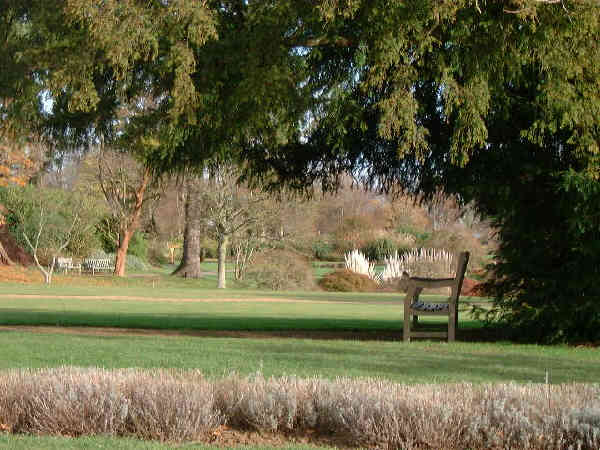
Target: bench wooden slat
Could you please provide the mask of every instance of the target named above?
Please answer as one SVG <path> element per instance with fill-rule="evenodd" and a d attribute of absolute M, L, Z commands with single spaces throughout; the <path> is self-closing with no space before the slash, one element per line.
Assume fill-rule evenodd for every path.
<path fill-rule="evenodd" d="M 82 265 L 82 269 L 85 271 L 92 272 L 93 275 L 95 272 L 104 271 L 114 271 L 114 266 L 109 259 L 102 259 L 88 258 L 83 261 Z"/>

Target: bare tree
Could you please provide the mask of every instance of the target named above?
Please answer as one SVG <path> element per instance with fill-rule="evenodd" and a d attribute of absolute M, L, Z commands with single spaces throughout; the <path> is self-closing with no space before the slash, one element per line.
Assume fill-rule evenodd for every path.
<path fill-rule="evenodd" d="M 461 210 L 455 196 L 447 194 L 439 189 L 426 203 L 426 208 L 428 215 L 431 220 L 433 230 L 438 231 L 456 222 L 461 215 Z"/>
<path fill-rule="evenodd" d="M 252 190 L 237 183 L 238 176 L 237 171 L 233 166 L 227 165 L 215 167 L 210 171 L 210 175 L 205 181 L 201 195 L 203 216 L 208 231 L 218 243 L 218 288 L 226 288 L 225 265 L 228 247 L 233 237 L 238 233 L 256 223 L 261 213 L 260 205 L 266 201 L 266 195 Z"/>
<path fill-rule="evenodd" d="M 128 154 L 114 150 L 102 149 L 97 156 L 98 168 L 97 175 L 100 187 L 113 216 L 117 222 L 117 235 L 115 266 L 114 275 L 124 277 L 127 252 L 131 238 L 138 227 L 142 209 L 148 201 L 156 199 L 158 195 L 156 188 L 158 181 L 153 175 L 150 168 L 141 164 Z"/>
<path fill-rule="evenodd" d="M 43 274 L 45 283 L 51 284 L 56 258 L 60 256 L 75 237 L 85 235 L 95 224 L 101 210 L 92 196 L 69 192 L 58 189 L 41 188 L 34 186 L 21 187 L 12 186 L 3 191 L 2 201 L 16 223 L 17 233 L 21 235 L 30 250 L 38 270 Z M 44 254 L 47 265 L 42 262 L 40 251 Z"/>

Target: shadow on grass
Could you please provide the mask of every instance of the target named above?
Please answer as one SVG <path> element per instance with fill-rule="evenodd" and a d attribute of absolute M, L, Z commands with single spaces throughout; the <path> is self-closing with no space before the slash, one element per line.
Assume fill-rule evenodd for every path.
<path fill-rule="evenodd" d="M 74 332 L 91 332 L 95 334 L 104 329 L 110 329 L 110 333 L 119 334 L 135 334 L 180 335 L 214 337 L 261 337 L 313 339 L 402 341 L 402 320 L 352 319 L 308 318 L 221 316 L 216 315 L 204 316 L 197 314 L 182 315 L 178 314 L 101 313 L 69 311 L 43 311 L 23 309 L 0 309 L 0 326 L 39 327 L 61 327 Z M 458 341 L 480 342 L 506 340 L 508 335 L 499 328 L 487 328 L 482 326 L 481 322 L 473 320 L 462 320 L 458 335 Z M 428 324 L 428 328 L 447 329 L 444 323 Z"/>

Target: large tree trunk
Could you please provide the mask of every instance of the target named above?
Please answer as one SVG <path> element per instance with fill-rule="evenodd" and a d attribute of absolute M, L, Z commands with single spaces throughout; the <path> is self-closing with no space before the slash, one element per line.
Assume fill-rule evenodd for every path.
<path fill-rule="evenodd" d="M 125 274 L 127 252 L 130 240 L 137 228 L 142 209 L 145 191 L 151 178 L 151 173 L 149 168 L 145 168 L 143 179 L 135 194 L 136 201 L 132 210 L 130 217 L 126 218 L 120 229 L 119 244 L 116 253 L 114 275 L 122 278 Z"/>
<path fill-rule="evenodd" d="M 191 179 L 186 183 L 185 224 L 182 260 L 173 274 L 187 278 L 201 278 L 201 227 L 199 185 L 198 179 Z"/>
<path fill-rule="evenodd" d="M 229 236 L 226 234 L 219 236 L 218 243 L 218 283 L 217 288 L 222 289 L 226 289 L 226 262 L 227 248 L 229 240 Z"/>
<path fill-rule="evenodd" d="M 126 259 L 128 247 L 132 236 L 135 231 L 132 227 L 122 229 L 120 233 L 119 245 L 116 251 L 114 275 L 121 277 L 125 275 L 126 265 Z"/>

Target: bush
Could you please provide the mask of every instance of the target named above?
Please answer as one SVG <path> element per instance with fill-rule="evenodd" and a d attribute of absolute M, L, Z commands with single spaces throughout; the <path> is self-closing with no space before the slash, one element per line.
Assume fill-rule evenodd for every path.
<path fill-rule="evenodd" d="M 346 269 L 342 269 L 328 274 L 322 278 L 319 282 L 321 288 L 327 291 L 350 292 L 369 292 L 376 291 L 378 287 L 377 283 L 366 275 L 360 274 Z"/>
<path fill-rule="evenodd" d="M 252 265 L 246 273 L 246 280 L 255 282 L 259 288 L 263 288 L 275 290 L 287 290 L 310 289 L 314 288 L 314 281 L 312 267 L 308 259 L 290 251 L 280 250 L 268 250 L 256 256 Z"/>
<path fill-rule="evenodd" d="M 361 248 L 361 252 L 365 255 L 368 260 L 373 261 L 382 262 L 386 258 L 392 255 L 398 251 L 398 247 L 391 239 L 385 238 L 381 238 L 371 241 Z"/>
<path fill-rule="evenodd" d="M 470 180 L 466 180 L 469 189 L 476 189 L 475 198 L 479 211 L 494 218 L 493 225 L 497 229 L 500 243 L 496 253 L 493 284 L 494 306 L 488 318 L 514 330 L 514 338 L 546 343 L 567 342 L 596 342 L 600 340 L 600 220 L 600 182 L 589 172 L 581 171 L 576 162 L 577 149 L 564 143 L 560 137 L 542 147 L 520 144 L 518 135 L 513 145 L 507 145 L 500 151 L 483 151 L 472 164 L 476 170 Z"/>
<path fill-rule="evenodd" d="M 145 236 L 142 232 L 136 231 L 133 235 L 130 241 L 127 252 L 129 256 L 130 255 L 135 256 L 143 260 L 147 260 L 148 250 L 148 245 Z"/>
<path fill-rule="evenodd" d="M 60 368 L 39 370 L 12 370 L 0 372 L 0 423 L 7 432 L 26 434 L 135 436 L 140 439 L 167 441 L 212 440 L 223 425 L 239 430 L 253 430 L 329 437 L 338 436 L 340 447 L 424 449 L 441 448 L 448 450 L 517 448 L 539 450 L 565 448 L 594 449 L 600 447 L 600 389 L 598 385 L 570 384 L 562 385 L 472 384 L 408 385 L 373 379 L 360 380 L 284 377 L 266 379 L 259 375 L 249 378 L 235 376 L 209 381 L 196 372 L 157 370 L 151 372 L 133 369 L 117 370 Z"/>
<path fill-rule="evenodd" d="M 395 231 L 401 235 L 406 234 L 414 237 L 414 242 L 412 242 L 412 247 L 425 247 L 429 245 L 428 241 L 431 237 L 431 233 L 426 231 L 421 231 L 409 226 L 399 226 Z"/>
<path fill-rule="evenodd" d="M 314 242 L 312 248 L 313 253 L 315 258 L 322 261 L 330 260 L 330 256 L 333 250 L 333 246 L 329 243 L 325 241 L 320 240 Z"/>
<path fill-rule="evenodd" d="M 67 247 L 66 252 L 72 256 L 80 258 L 88 254 L 101 245 L 101 243 L 97 235 L 91 227 L 89 230 L 82 232 L 78 232 L 72 237 L 71 241 Z"/>
<path fill-rule="evenodd" d="M 109 215 L 105 215 L 97 225 L 96 230 L 97 239 L 100 241 L 103 251 L 109 254 L 111 253 L 115 253 L 117 248 L 116 241 L 118 239 L 119 227 L 117 219 Z M 135 231 L 130 240 L 127 253 L 147 261 L 148 253 L 148 245 L 144 233 L 139 231 Z"/>

